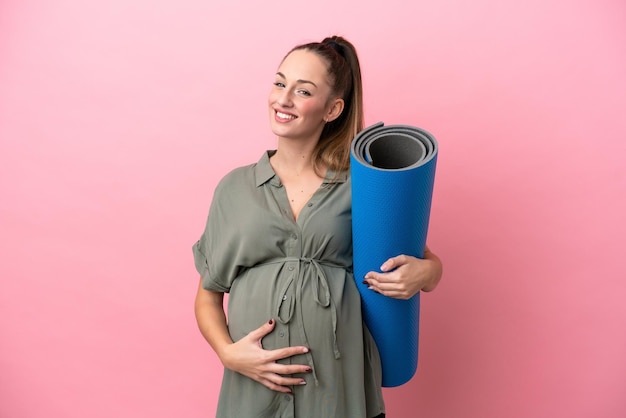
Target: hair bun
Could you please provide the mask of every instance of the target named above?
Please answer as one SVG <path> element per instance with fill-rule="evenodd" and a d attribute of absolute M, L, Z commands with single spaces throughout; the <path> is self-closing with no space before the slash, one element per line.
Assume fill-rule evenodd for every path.
<path fill-rule="evenodd" d="M 336 42 L 335 40 L 331 39 L 330 40 L 326 40 L 324 43 L 329 46 L 333 49 L 340 55 L 343 57 L 344 57 L 344 50 L 343 46 Z"/>

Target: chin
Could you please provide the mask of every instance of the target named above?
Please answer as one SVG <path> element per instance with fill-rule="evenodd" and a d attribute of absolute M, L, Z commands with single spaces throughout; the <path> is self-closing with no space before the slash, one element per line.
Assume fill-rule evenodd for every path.
<path fill-rule="evenodd" d="M 272 131 L 276 136 L 288 138 L 292 136 L 293 132 L 291 128 L 275 122 L 276 121 L 272 121 L 271 120 L 270 125 Z"/>

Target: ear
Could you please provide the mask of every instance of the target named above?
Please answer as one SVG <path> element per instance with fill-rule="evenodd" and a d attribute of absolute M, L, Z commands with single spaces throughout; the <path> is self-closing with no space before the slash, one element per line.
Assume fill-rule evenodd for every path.
<path fill-rule="evenodd" d="M 341 114 L 344 108 L 344 100 L 340 98 L 334 98 L 329 105 L 329 109 L 324 119 L 327 123 L 332 121 L 338 118 Z"/>

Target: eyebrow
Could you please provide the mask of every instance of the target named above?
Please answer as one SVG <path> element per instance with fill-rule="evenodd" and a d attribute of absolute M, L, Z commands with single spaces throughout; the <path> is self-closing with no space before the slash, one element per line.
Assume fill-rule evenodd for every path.
<path fill-rule="evenodd" d="M 299 79 L 295 81 L 299 84 L 310 84 L 316 87 L 318 86 L 313 82 L 308 80 Z M 279 72 L 275 73 L 282 78 L 285 79 L 286 79 L 285 75 L 283 73 Z"/>

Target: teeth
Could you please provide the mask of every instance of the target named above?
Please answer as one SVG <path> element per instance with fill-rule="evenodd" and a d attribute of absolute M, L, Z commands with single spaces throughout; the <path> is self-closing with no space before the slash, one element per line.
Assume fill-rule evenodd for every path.
<path fill-rule="evenodd" d="M 279 118 L 284 119 L 295 119 L 295 116 L 286 114 L 281 112 L 279 112 L 277 111 L 276 113 Z"/>

